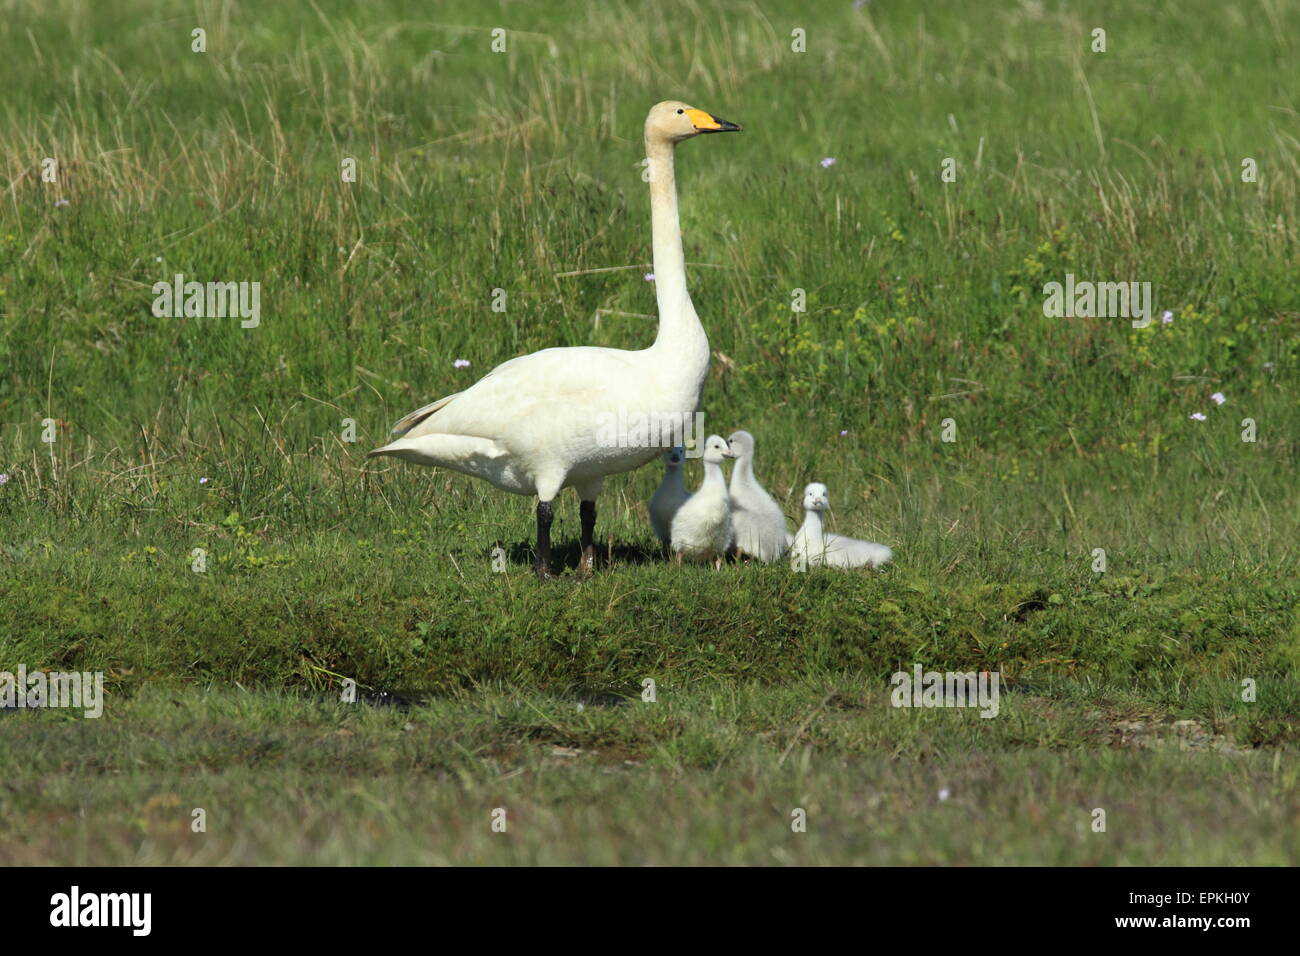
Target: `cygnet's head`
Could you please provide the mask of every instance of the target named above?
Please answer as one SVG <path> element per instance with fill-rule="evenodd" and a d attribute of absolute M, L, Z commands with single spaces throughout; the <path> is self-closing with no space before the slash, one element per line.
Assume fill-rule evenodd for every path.
<path fill-rule="evenodd" d="M 804 510 L 809 511 L 824 512 L 829 506 L 828 489 L 823 483 L 810 483 L 805 488 L 803 500 Z"/>
<path fill-rule="evenodd" d="M 721 464 L 724 459 L 734 457 L 731 453 L 728 443 L 718 435 L 711 435 L 706 440 L 702 456 L 704 463 Z"/>
<path fill-rule="evenodd" d="M 651 108 L 645 122 L 645 137 L 647 142 L 655 141 L 677 143 L 701 134 L 734 131 L 740 131 L 742 127 L 684 103 L 672 100 L 660 102 Z"/>
<path fill-rule="evenodd" d="M 672 470 L 680 467 L 685 457 L 685 450 L 683 446 L 678 445 L 663 454 L 663 459 L 666 469 Z"/>
<path fill-rule="evenodd" d="M 729 437 L 728 442 L 733 457 L 739 458 L 746 457 L 752 457 L 754 452 L 754 438 L 748 431 L 740 430 L 735 432 Z"/>

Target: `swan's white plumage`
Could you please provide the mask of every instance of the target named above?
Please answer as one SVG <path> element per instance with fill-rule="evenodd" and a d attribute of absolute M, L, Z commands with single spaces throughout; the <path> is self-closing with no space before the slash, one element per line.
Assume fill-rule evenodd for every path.
<path fill-rule="evenodd" d="M 729 448 L 736 461 L 731 473 L 729 489 L 735 538 L 734 543 L 740 552 L 764 562 L 778 561 L 786 552 L 789 538 L 784 515 L 779 506 L 756 479 L 753 472 L 754 440 L 750 433 L 742 430 L 732 434 L 728 440 Z"/>
<path fill-rule="evenodd" d="M 653 530 L 662 543 L 669 544 L 671 537 L 671 529 L 672 521 L 680 507 L 690 498 L 690 492 L 686 489 L 682 466 L 685 456 L 682 446 L 677 446 L 664 454 L 664 476 L 648 504 L 648 509 Z"/>
<path fill-rule="evenodd" d="M 804 490 L 805 521 L 792 538 L 790 549 L 794 558 L 804 560 L 809 567 L 826 566 L 849 568 L 866 566 L 877 568 L 893 559 L 893 551 L 885 545 L 851 538 L 824 531 L 822 516 L 829 504 L 826 486 L 819 483 L 811 483 Z"/>
<path fill-rule="evenodd" d="M 686 416 L 694 411 L 707 369 L 707 342 L 699 329 L 700 350 L 689 362 L 695 371 L 684 381 L 672 366 L 689 358 L 686 354 L 660 361 L 654 348 L 636 352 L 590 347 L 548 349 L 505 362 L 468 389 L 434 403 L 428 414 L 412 413 L 406 434 L 374 452 L 426 465 L 446 467 L 487 480 L 502 490 L 550 499 L 563 487 L 574 485 L 581 491 L 608 475 L 640 467 L 659 455 L 663 445 L 646 446 L 646 438 L 618 433 L 619 422 L 629 422 L 629 410 L 645 409 Z"/>
<path fill-rule="evenodd" d="M 574 486 L 584 500 L 594 500 L 606 476 L 643 466 L 678 441 L 680 436 L 638 433 L 635 416 L 653 415 L 685 422 L 697 407 L 708 368 L 709 344 L 687 291 L 673 164 L 675 144 L 698 134 L 740 128 L 681 103 L 669 101 L 653 106 L 646 120 L 645 139 L 650 175 L 653 248 L 660 330 L 653 345 L 637 352 L 597 347 L 550 348 L 499 364 L 473 386 L 438 400 L 404 417 L 393 430 L 401 436 L 369 454 L 391 456 L 423 465 L 444 467 L 483 479 L 503 490 L 551 501 L 563 487 Z"/>
<path fill-rule="evenodd" d="M 700 487 L 679 508 L 671 523 L 671 548 L 678 557 L 696 560 L 712 560 L 718 565 L 730 546 L 733 536 L 728 489 L 721 465 L 723 458 L 730 455 L 727 443 L 719 436 L 710 436 L 705 443 L 703 454 L 704 477 Z"/>

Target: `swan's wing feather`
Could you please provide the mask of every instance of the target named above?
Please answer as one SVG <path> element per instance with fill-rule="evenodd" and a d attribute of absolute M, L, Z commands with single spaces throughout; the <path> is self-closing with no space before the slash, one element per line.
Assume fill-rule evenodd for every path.
<path fill-rule="evenodd" d="M 406 415 L 393 426 L 391 433 L 400 435 L 405 434 L 446 406 L 454 399 L 471 390 L 467 389 L 436 400 Z M 526 359 L 532 357 L 527 355 L 508 360 L 494 367 L 480 379 L 480 383 L 488 379 L 522 359 Z M 440 429 L 431 429 L 435 431 Z"/>
<path fill-rule="evenodd" d="M 545 422 L 574 409 L 589 409 L 593 412 L 618 409 L 621 386 L 644 376 L 644 371 L 628 358 L 636 353 L 597 347 L 550 348 L 503 362 L 469 388 L 407 417 L 415 420 L 407 433 L 408 438 L 433 433 L 453 433 L 505 441 L 522 423 Z"/>
<path fill-rule="evenodd" d="M 455 398 L 462 393 L 455 393 L 434 401 L 406 415 L 393 426 L 391 433 L 395 435 L 403 435 L 445 406 Z"/>

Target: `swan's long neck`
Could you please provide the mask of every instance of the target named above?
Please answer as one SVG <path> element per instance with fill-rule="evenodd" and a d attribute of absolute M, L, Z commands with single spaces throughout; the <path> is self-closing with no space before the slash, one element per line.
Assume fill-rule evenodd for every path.
<path fill-rule="evenodd" d="M 683 373 L 698 377 L 701 387 L 706 374 L 709 354 L 707 338 L 688 294 L 674 171 L 674 147 L 672 143 L 657 139 L 646 139 L 646 155 L 650 162 L 650 182 L 654 273 L 659 319 L 659 331 L 653 347 L 665 354 L 665 360 L 677 364 Z"/>

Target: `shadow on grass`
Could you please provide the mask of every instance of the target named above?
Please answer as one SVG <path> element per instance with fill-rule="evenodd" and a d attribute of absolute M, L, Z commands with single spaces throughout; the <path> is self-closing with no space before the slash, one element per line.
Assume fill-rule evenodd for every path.
<path fill-rule="evenodd" d="M 596 571 L 620 565 L 643 565 L 666 562 L 661 551 L 641 545 L 620 545 L 607 542 L 596 544 Z M 551 567 L 556 573 L 575 572 L 581 556 L 581 548 L 577 540 L 558 543 L 553 541 L 551 553 Z M 506 549 L 510 563 L 532 567 L 536 553 L 533 544 L 529 542 L 517 542 Z"/>

